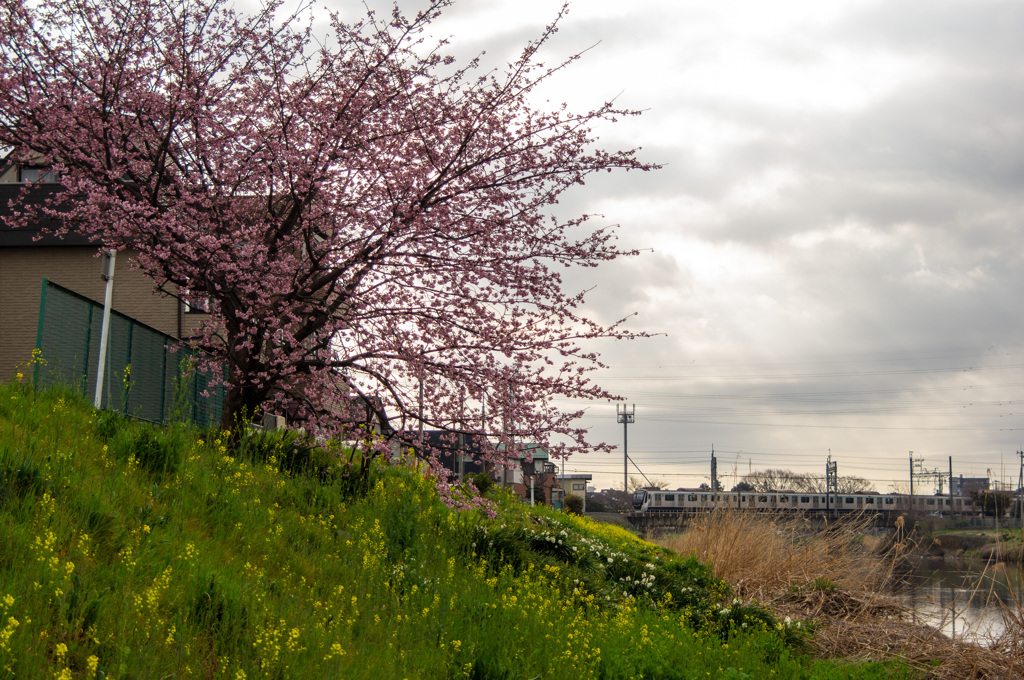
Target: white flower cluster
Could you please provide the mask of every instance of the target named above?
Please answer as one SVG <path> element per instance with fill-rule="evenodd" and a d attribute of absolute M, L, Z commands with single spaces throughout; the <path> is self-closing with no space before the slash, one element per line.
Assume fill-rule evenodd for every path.
<path fill-rule="evenodd" d="M 629 576 L 620 579 L 620 581 L 628 585 L 635 584 L 645 588 L 650 588 L 654 585 L 655 578 L 653 574 L 646 574 L 634 580 Z"/>

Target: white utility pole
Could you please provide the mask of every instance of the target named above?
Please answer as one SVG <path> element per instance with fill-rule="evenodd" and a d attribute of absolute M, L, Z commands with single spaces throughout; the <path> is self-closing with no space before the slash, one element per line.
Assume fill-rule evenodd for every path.
<path fill-rule="evenodd" d="M 101 276 L 106 281 L 104 306 L 102 320 L 98 363 L 94 399 L 94 408 L 100 409 L 102 404 L 102 387 L 105 375 L 105 367 L 108 342 L 110 313 L 112 304 L 112 293 L 116 254 L 116 250 L 108 249 L 103 252 L 101 270 Z"/>

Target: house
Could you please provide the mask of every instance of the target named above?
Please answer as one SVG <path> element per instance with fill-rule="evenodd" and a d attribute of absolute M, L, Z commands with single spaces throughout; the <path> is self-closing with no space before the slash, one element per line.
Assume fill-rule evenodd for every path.
<path fill-rule="evenodd" d="M 534 443 L 516 444 L 519 466 L 508 469 L 499 467 L 491 472 L 498 484 L 509 489 L 527 502 L 531 501 L 549 504 L 555 507 L 561 507 L 563 496 L 558 479 L 558 468 L 550 460 L 549 453 L 538 444 Z M 499 445 L 499 450 L 503 450 L 503 445 Z"/>
<path fill-rule="evenodd" d="M 990 481 L 988 477 L 970 478 L 966 478 L 960 475 L 957 481 L 956 494 L 962 496 L 968 496 L 972 493 L 990 491 Z"/>
<path fill-rule="evenodd" d="M 451 471 L 454 477 L 461 482 L 467 475 L 471 475 L 485 471 L 485 463 L 480 459 L 492 445 L 484 438 L 461 432 L 451 432 L 439 430 L 424 430 L 423 435 L 423 444 L 433 450 L 444 468 Z"/>
<path fill-rule="evenodd" d="M 58 226 L 55 220 L 40 220 L 18 228 L 9 227 L 2 218 L 12 215 L 11 201 L 38 205 L 63 191 L 49 167 L 11 163 L 10 154 L 0 162 L 0 306 L 5 312 L 0 327 L 0 379 L 10 378 L 19 366 L 28 362 L 36 345 L 40 314 L 42 282 L 44 278 L 102 305 L 105 283 L 101 275 L 100 244 L 71 229 L 62 239 L 46 232 Z M 170 293 L 156 292 L 153 280 L 133 268 L 134 251 L 118 252 L 115 268 L 112 305 L 113 309 L 167 335 L 184 339 L 194 334 L 207 315 L 205 311 L 184 305 L 175 296 L 178 290 L 172 286 Z M 33 183 L 25 196 L 26 182 Z"/>
<path fill-rule="evenodd" d="M 588 482 L 592 481 L 592 475 L 588 473 L 571 473 L 559 476 L 558 480 L 562 498 L 570 494 L 578 496 L 583 499 L 583 512 L 586 512 L 586 502 Z"/>

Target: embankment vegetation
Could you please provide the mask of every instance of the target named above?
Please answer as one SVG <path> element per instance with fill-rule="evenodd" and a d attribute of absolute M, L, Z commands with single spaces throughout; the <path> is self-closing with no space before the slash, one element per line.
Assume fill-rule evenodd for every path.
<path fill-rule="evenodd" d="M 376 467 L 368 478 L 347 475 L 335 452 L 304 446 L 292 436 L 248 435 L 231 451 L 224 435 L 177 426 L 161 429 L 91 409 L 71 392 L 38 392 L 16 383 L 0 387 L 0 678 L 513 678 L 860 678 L 915 677 L 918 673 L 902 663 L 852 663 L 814 658 L 809 626 L 781 620 L 750 596 L 744 584 L 735 589 L 699 560 L 641 541 L 624 530 L 568 514 L 526 507 L 495 490 L 495 515 L 450 509 L 413 466 Z"/>
<path fill-rule="evenodd" d="M 872 518 L 864 516 L 841 520 L 824 531 L 810 531 L 807 521 L 789 516 L 726 511 L 711 513 L 692 523 L 685 532 L 664 537 L 659 543 L 681 554 L 695 556 L 710 566 L 716 576 L 732 584 L 738 597 L 764 602 L 776 615 L 817 622 L 816 629 L 808 644 L 818 656 L 871 659 L 899 659 L 930 677 L 954 679 L 971 678 L 1015 678 L 1024 676 L 1024 603 L 1014 601 L 1001 609 L 1005 624 L 1002 634 L 984 645 L 946 637 L 934 628 L 914 624 L 889 589 L 901 575 L 906 556 L 921 552 L 921 538 L 910 534 L 899 518 L 894 536 L 884 540 L 869 535 Z"/>

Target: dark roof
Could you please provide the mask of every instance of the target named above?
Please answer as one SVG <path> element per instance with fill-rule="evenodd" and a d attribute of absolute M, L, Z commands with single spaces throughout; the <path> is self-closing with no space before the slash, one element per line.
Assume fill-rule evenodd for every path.
<path fill-rule="evenodd" d="M 11 228 L 3 218 L 15 214 L 9 205 L 13 201 L 17 204 L 29 206 L 38 206 L 65 190 L 58 184 L 43 184 L 32 186 L 26 193 L 24 184 L 8 183 L 0 183 L 0 247 L 69 246 L 100 246 L 99 242 L 71 230 L 62 237 L 54 236 L 52 232 L 61 226 L 61 220 L 49 218 L 35 220 L 23 227 Z"/>

